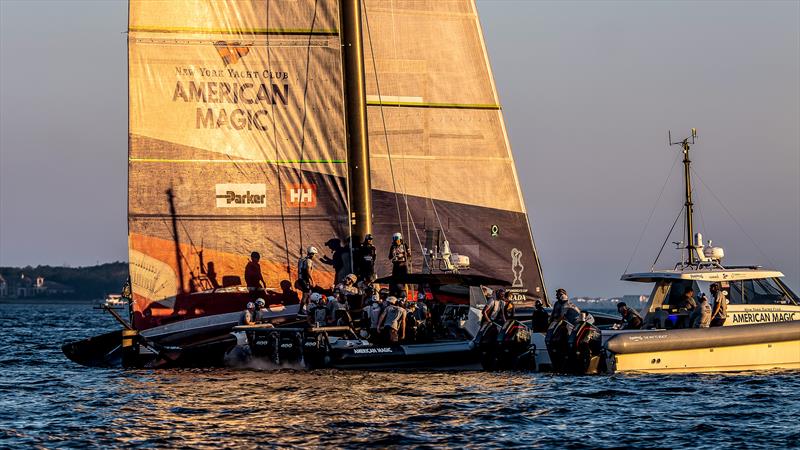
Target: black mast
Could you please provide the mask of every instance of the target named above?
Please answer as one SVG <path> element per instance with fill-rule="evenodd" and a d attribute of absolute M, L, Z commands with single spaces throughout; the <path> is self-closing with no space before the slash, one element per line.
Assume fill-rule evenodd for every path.
<path fill-rule="evenodd" d="M 695 256 L 696 244 L 694 240 L 693 221 L 693 212 L 692 191 L 690 166 L 691 162 L 689 157 L 690 145 L 689 139 L 693 145 L 697 136 L 696 128 L 692 128 L 690 137 L 675 143 L 671 142 L 671 132 L 670 135 L 670 145 L 681 145 L 683 151 L 683 155 L 685 187 L 685 222 L 687 237 L 686 235 L 687 243 L 686 247 L 688 255 L 688 264 L 693 265 L 697 262 Z"/>
<path fill-rule="evenodd" d="M 340 34 L 342 50 L 347 152 L 348 170 L 348 193 L 351 235 L 350 244 L 351 248 L 359 244 L 366 234 L 372 234 L 372 207 L 367 120 L 364 58 L 362 32 L 361 0 L 340 0 Z"/>

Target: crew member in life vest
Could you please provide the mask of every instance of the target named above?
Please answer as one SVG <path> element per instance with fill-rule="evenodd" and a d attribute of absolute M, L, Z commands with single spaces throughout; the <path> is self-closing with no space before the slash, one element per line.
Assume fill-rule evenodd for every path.
<path fill-rule="evenodd" d="M 402 233 L 393 233 L 392 240 L 388 256 L 392 263 L 392 277 L 402 277 L 408 274 L 408 262 L 411 257 L 409 246 L 403 242 Z M 398 283 L 393 286 L 393 293 L 396 294 L 404 290 L 403 284 Z"/>
<path fill-rule="evenodd" d="M 268 319 L 269 311 L 266 307 L 266 303 L 264 299 L 258 298 L 255 303 L 256 307 L 255 318 L 255 322 L 260 323 L 264 322 Z"/>
<path fill-rule="evenodd" d="M 314 262 L 314 258 L 318 251 L 314 246 L 309 246 L 307 250 L 306 256 L 301 258 L 298 263 L 298 278 L 296 286 L 303 294 L 301 301 L 302 305 L 307 308 L 308 304 L 309 295 L 314 284 L 313 278 Z"/>
<path fill-rule="evenodd" d="M 692 328 L 708 328 L 710 325 L 712 311 L 708 299 L 704 293 L 699 299 L 696 307 L 690 315 L 689 319 Z"/>
<path fill-rule="evenodd" d="M 641 329 L 643 325 L 643 321 L 640 315 L 635 311 L 629 307 L 623 302 L 619 302 L 617 305 L 617 310 L 622 317 L 622 319 L 619 325 L 619 329 Z"/>
<path fill-rule="evenodd" d="M 251 260 L 246 264 L 244 277 L 246 285 L 251 292 L 252 298 L 258 298 L 258 291 L 266 287 L 265 281 L 264 281 L 259 262 L 260 260 L 260 253 L 253 251 L 251 254 Z"/>
<path fill-rule="evenodd" d="M 556 292 L 557 301 L 553 307 L 550 318 L 550 323 L 558 322 L 563 319 L 574 325 L 581 319 L 581 311 L 576 305 L 569 300 L 566 290 L 559 288 Z"/>
<path fill-rule="evenodd" d="M 396 297 L 391 296 L 387 298 L 387 305 L 379 319 L 379 327 L 383 343 L 391 344 L 397 343 L 405 337 L 406 310 L 397 305 L 398 301 Z"/>
<path fill-rule="evenodd" d="M 727 308 L 729 302 L 727 298 L 726 292 L 719 283 L 713 283 L 710 287 L 710 291 L 714 299 L 714 303 L 712 309 L 712 317 L 710 325 L 712 327 L 724 326 L 727 316 Z"/>
<path fill-rule="evenodd" d="M 356 273 L 360 280 L 370 283 L 374 280 L 375 277 L 374 266 L 376 258 L 376 248 L 373 244 L 373 237 L 371 234 L 367 234 L 363 242 L 357 252 L 357 256 L 355 261 L 356 267 Z"/>
<path fill-rule="evenodd" d="M 494 298 L 490 299 L 488 303 L 485 306 L 482 312 L 482 324 L 485 325 L 491 323 L 502 325 L 505 321 L 506 304 L 505 301 L 505 291 L 502 289 L 498 289 L 494 291 Z"/>
<path fill-rule="evenodd" d="M 253 325 L 255 322 L 255 304 L 252 302 L 248 302 L 246 306 L 246 310 L 243 311 L 240 317 L 239 325 Z"/>

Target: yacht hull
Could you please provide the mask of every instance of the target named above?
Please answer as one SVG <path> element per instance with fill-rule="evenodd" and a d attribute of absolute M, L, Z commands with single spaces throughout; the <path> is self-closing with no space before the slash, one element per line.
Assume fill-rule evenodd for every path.
<path fill-rule="evenodd" d="M 604 345 L 609 372 L 684 373 L 691 372 L 720 372 L 783 369 L 800 369 L 800 321 L 699 329 L 659 330 L 620 334 L 609 339 Z"/>

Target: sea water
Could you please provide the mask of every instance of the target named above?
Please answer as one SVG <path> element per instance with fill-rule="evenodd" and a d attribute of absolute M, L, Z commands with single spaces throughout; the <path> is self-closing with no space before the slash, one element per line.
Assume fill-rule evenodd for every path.
<path fill-rule="evenodd" d="M 383 447 L 419 447 L 660 448 L 790 448 L 800 446 L 800 373 L 578 376 L 527 373 L 441 372 L 400 372 L 265 370 L 134 370 L 82 368 L 61 354 L 60 345 L 116 328 L 111 316 L 86 305 L 0 305 L 0 448 L 82 448 L 139 447 L 156 448 L 372 446 Z"/>

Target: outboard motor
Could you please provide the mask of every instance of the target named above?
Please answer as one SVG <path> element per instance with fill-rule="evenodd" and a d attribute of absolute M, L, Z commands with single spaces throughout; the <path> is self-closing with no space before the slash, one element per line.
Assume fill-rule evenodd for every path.
<path fill-rule="evenodd" d="M 557 322 L 553 322 L 549 327 L 546 334 L 545 339 L 549 356 L 551 360 L 553 371 L 558 372 L 567 372 L 569 367 L 570 351 L 569 339 L 574 327 L 568 321 L 562 320 Z"/>
<path fill-rule="evenodd" d="M 578 323 L 569 337 L 569 347 L 570 351 L 568 361 L 568 370 L 573 373 L 578 374 L 595 374 L 602 370 L 602 347 L 601 334 L 600 330 L 591 323 L 587 321 L 583 321 Z"/>
<path fill-rule="evenodd" d="M 303 359 L 307 367 L 313 369 L 326 367 L 329 360 L 329 355 L 330 349 L 327 332 L 309 332 L 305 334 L 303 344 Z"/>
<path fill-rule="evenodd" d="M 280 365 L 284 363 L 295 363 L 301 360 L 303 352 L 303 343 L 302 334 L 299 330 L 279 329 L 268 329 L 255 331 L 254 330 L 250 345 L 253 357 L 266 359 L 276 365 Z"/>
<path fill-rule="evenodd" d="M 497 338 L 496 365 L 497 369 L 510 370 L 528 370 L 535 366 L 534 361 L 534 353 L 532 349 L 531 338 L 531 332 L 525 325 L 515 320 L 509 320 L 502 329 Z"/>
<path fill-rule="evenodd" d="M 501 333 L 501 327 L 494 323 L 489 323 L 480 330 L 476 338 L 477 344 L 477 348 L 480 354 L 481 363 L 484 370 L 493 371 L 498 369 L 498 354 L 499 350 L 498 339 Z"/>

